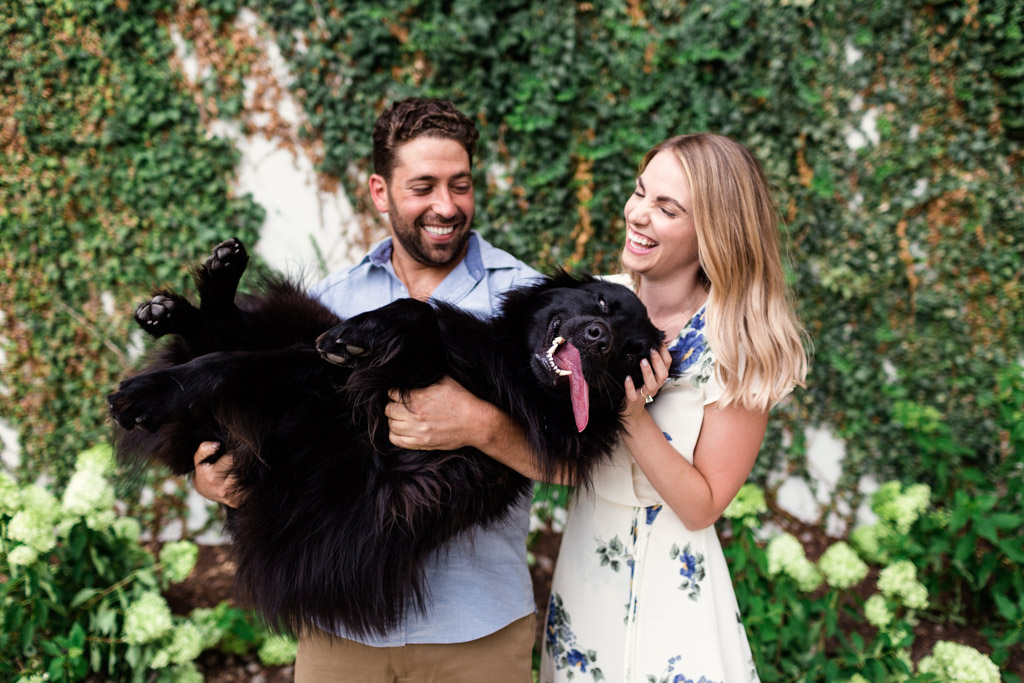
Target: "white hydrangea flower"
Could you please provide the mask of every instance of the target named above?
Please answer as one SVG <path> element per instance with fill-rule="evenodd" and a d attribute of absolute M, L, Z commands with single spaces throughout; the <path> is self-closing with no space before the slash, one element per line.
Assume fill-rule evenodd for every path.
<path fill-rule="evenodd" d="M 112 525 L 114 534 L 119 538 L 134 542 L 139 540 L 142 530 L 141 523 L 136 519 L 132 517 L 120 517 L 115 520 Z"/>
<path fill-rule="evenodd" d="M 805 552 L 801 543 L 792 534 L 783 533 L 772 538 L 768 543 L 766 550 L 768 562 L 768 572 L 774 576 L 783 571 L 797 558 L 805 558 Z"/>
<path fill-rule="evenodd" d="M 734 519 L 743 519 L 745 524 L 749 526 L 756 525 L 758 515 L 763 514 L 768 510 L 763 490 L 754 483 L 745 483 L 721 515 L 727 518 Z"/>
<path fill-rule="evenodd" d="M 867 565 L 847 543 L 840 541 L 830 546 L 819 560 L 818 567 L 829 585 L 839 589 L 845 589 L 854 586 L 867 576 L 869 569 Z"/>
<path fill-rule="evenodd" d="M 6 472 L 0 470 L 0 514 L 14 514 L 21 508 L 21 488 L 16 480 Z"/>
<path fill-rule="evenodd" d="M 910 561 L 904 560 L 892 564 L 881 571 L 877 582 L 880 590 L 887 596 L 897 600 L 902 604 L 911 609 L 922 609 L 928 606 L 927 590 L 917 579 L 916 568 Z"/>
<path fill-rule="evenodd" d="M 163 597 L 158 592 L 146 592 L 128 607 L 125 614 L 124 633 L 124 640 L 130 644 L 142 644 L 154 641 L 169 633 L 173 626 L 170 608 Z"/>
<path fill-rule="evenodd" d="M 872 508 L 881 519 L 891 524 L 901 534 L 908 533 L 912 525 L 929 506 L 931 490 L 926 484 L 914 484 L 903 491 L 900 482 L 892 481 L 884 484 L 872 497 Z"/>
<path fill-rule="evenodd" d="M 865 617 L 869 623 L 879 629 L 887 627 L 892 621 L 893 615 L 889 608 L 885 597 L 880 594 L 874 594 L 865 601 L 864 610 Z"/>
<path fill-rule="evenodd" d="M 191 572 L 195 566 L 198 557 L 199 549 L 196 544 L 186 540 L 166 543 L 161 549 L 159 555 L 159 560 L 163 567 L 163 576 L 173 583 L 183 581 Z"/>
<path fill-rule="evenodd" d="M 930 503 L 931 493 L 931 487 L 925 484 L 919 483 L 906 488 L 903 493 L 903 497 L 907 500 L 906 505 L 915 508 L 920 513 L 927 509 Z"/>
<path fill-rule="evenodd" d="M 274 635 L 267 638 L 260 647 L 258 651 L 259 658 L 264 665 L 269 666 L 280 666 L 290 664 L 295 660 L 297 648 L 297 643 L 293 638 L 282 635 Z"/>
<path fill-rule="evenodd" d="M 100 444 L 80 453 L 76 459 L 76 470 L 89 470 L 97 473 L 101 475 L 107 475 L 112 474 L 115 470 L 115 464 L 112 447 L 108 444 Z"/>
<path fill-rule="evenodd" d="M 39 553 L 32 547 L 25 545 L 19 545 L 11 549 L 7 556 L 7 561 L 12 566 L 27 566 L 33 564 L 38 559 Z"/>
<path fill-rule="evenodd" d="M 31 507 L 27 507 L 14 515 L 8 526 L 8 537 L 13 540 L 19 541 L 32 548 L 38 553 L 46 553 L 53 549 L 57 542 L 57 538 L 54 526 L 53 507 L 49 510 L 42 510 Z"/>
<path fill-rule="evenodd" d="M 183 664 L 194 661 L 203 651 L 202 643 L 203 639 L 199 629 L 193 623 L 185 621 L 175 627 L 173 631 L 169 642 L 156 652 L 150 664 L 151 668 L 155 669 L 164 668 L 173 664 Z"/>
<path fill-rule="evenodd" d="M 855 674 L 847 680 L 847 683 L 871 683 L 865 678 L 859 674 Z"/>
<path fill-rule="evenodd" d="M 811 592 L 820 585 L 822 578 L 820 574 L 814 566 L 806 557 L 805 551 L 799 540 L 789 533 L 783 533 L 770 540 L 767 547 L 768 567 L 770 574 L 775 575 L 781 572 L 786 574 L 795 580 L 802 591 Z"/>
<path fill-rule="evenodd" d="M 62 498 L 62 508 L 68 515 L 86 516 L 94 512 L 98 512 L 112 509 L 115 502 L 114 489 L 100 472 L 87 468 L 76 470 L 69 481 Z"/>
<path fill-rule="evenodd" d="M 116 512 L 112 509 L 93 511 L 84 517 L 87 527 L 93 530 L 97 530 L 108 529 L 113 525 L 117 518 Z"/>
<path fill-rule="evenodd" d="M 189 616 L 190 621 L 194 624 L 200 633 L 202 650 L 213 648 L 220 642 L 223 637 L 224 633 L 218 622 L 218 617 L 213 608 L 200 607 L 193 609 Z"/>
<path fill-rule="evenodd" d="M 797 563 L 789 568 L 787 573 L 796 581 L 800 590 L 808 593 L 814 591 L 822 583 L 822 576 L 810 561 L 805 558 L 803 562 Z"/>
<path fill-rule="evenodd" d="M 41 515 L 45 515 L 54 520 L 56 520 L 58 507 L 57 499 L 43 487 L 37 484 L 32 484 L 22 489 L 22 497 L 21 506 L 23 510 L 31 510 Z"/>
<path fill-rule="evenodd" d="M 948 641 L 939 641 L 935 646 L 932 654 L 919 661 L 918 673 L 933 674 L 943 681 L 969 681 L 973 683 L 1000 683 L 1000 674 L 998 668 L 987 656 L 972 647 Z"/>
<path fill-rule="evenodd" d="M 878 563 L 884 563 L 888 561 L 888 555 L 881 545 L 890 531 L 881 523 L 856 527 L 851 533 L 849 540 L 865 558 Z"/>

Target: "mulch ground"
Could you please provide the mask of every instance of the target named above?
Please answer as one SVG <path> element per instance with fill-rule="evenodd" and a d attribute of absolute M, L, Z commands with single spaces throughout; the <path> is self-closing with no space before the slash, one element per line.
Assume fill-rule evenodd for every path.
<path fill-rule="evenodd" d="M 189 579 L 171 587 L 166 596 L 175 614 L 186 614 L 196 607 L 212 607 L 224 600 L 231 600 L 231 587 L 234 570 L 227 546 L 201 546 L 198 564 Z M 196 663 L 209 683 L 284 683 L 293 681 L 293 667 L 264 667 L 255 655 L 242 656 L 207 651 Z M 916 662 L 931 652 L 937 641 L 948 640 L 968 645 L 986 653 L 990 652 L 986 639 L 974 624 L 934 623 L 922 620 L 915 629 L 915 640 L 911 651 L 912 659 Z M 561 539 L 559 534 L 548 532 L 540 535 L 530 550 L 537 560 L 531 570 L 538 613 L 537 626 L 537 642 L 542 644 L 543 616 L 546 612 L 554 565 Z M 808 556 L 814 560 L 830 543 L 816 527 L 808 526 L 800 536 L 808 540 Z M 1024 648 L 1018 648 L 1004 670 L 1024 679 Z M 848 628 L 862 630 L 866 641 L 873 637 L 870 626 L 850 622 Z M 864 581 L 865 590 L 874 585 L 871 581 Z"/>

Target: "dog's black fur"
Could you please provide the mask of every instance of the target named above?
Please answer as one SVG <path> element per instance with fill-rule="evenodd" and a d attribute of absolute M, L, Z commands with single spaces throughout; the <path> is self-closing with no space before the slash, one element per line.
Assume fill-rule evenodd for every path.
<path fill-rule="evenodd" d="M 407 390 L 430 385 L 448 374 L 477 395 L 497 405 L 521 425 L 542 469 L 586 484 L 591 466 L 608 454 L 619 433 L 625 376 L 642 383 L 638 362 L 663 340 L 638 299 L 624 287 L 591 278 L 562 274 L 505 293 L 497 316 L 483 320 L 449 305 L 405 299 L 343 321 L 283 277 L 266 278 L 254 296 L 234 296 L 248 257 L 240 241 L 223 242 L 193 275 L 201 297 L 199 309 L 174 292 L 159 292 L 137 309 L 136 321 L 153 336 L 173 335 L 140 372 L 108 396 L 119 460 L 132 466 L 160 460 L 177 473 L 190 472 L 199 442 L 213 440 L 234 456 L 233 468 L 245 503 L 227 516 L 237 563 L 236 589 L 242 602 L 255 608 L 272 625 L 298 631 L 311 624 L 341 623 L 354 634 L 383 633 L 399 624 L 408 605 L 423 608 L 428 599 L 421 574 L 424 561 L 453 536 L 499 519 L 532 488 L 529 480 L 472 448 L 448 453 L 405 450 L 390 445 L 384 413 L 389 389 Z M 580 432 L 574 419 L 567 379 L 556 372 L 548 353 L 559 336 L 578 349 L 589 388 L 589 424 Z M 568 364 L 560 349 L 554 363 Z"/>

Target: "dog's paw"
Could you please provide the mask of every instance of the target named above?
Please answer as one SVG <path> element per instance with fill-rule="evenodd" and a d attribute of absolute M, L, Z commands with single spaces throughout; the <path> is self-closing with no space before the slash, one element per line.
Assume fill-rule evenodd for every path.
<path fill-rule="evenodd" d="M 121 382 L 118 391 L 107 396 L 109 415 L 126 430 L 139 426 L 152 433 L 164 423 L 169 405 L 164 398 L 171 389 L 177 385 L 170 376 L 152 374 L 138 376 Z"/>
<path fill-rule="evenodd" d="M 237 238 L 230 238 L 216 246 L 211 255 L 204 264 L 206 270 L 212 277 L 240 278 L 247 265 L 249 258 L 244 246 Z"/>
<path fill-rule="evenodd" d="M 172 296 L 157 294 L 137 307 L 135 314 L 135 320 L 143 330 L 155 337 L 159 337 L 176 331 L 178 314 L 183 303 Z"/>
<path fill-rule="evenodd" d="M 321 335 L 317 340 L 316 347 L 324 359 L 335 364 L 350 367 L 366 366 L 377 360 L 384 363 L 391 363 L 399 356 L 404 357 L 423 348 L 432 348 L 431 341 L 440 342 L 440 334 L 435 313 L 430 305 L 410 298 L 395 301 L 381 308 L 359 314 L 343 322 Z"/>
<path fill-rule="evenodd" d="M 361 328 L 342 324 L 324 333 L 317 339 L 316 348 L 324 359 L 333 364 L 353 368 L 368 364 L 376 354 L 374 352 L 374 340 L 361 333 Z"/>

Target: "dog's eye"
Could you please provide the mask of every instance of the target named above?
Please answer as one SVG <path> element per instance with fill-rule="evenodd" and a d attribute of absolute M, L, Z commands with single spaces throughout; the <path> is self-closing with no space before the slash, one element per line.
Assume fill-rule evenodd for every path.
<path fill-rule="evenodd" d="M 603 296 L 598 296 L 598 305 L 602 313 L 608 313 L 608 306 L 606 301 Z"/>

